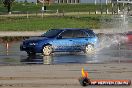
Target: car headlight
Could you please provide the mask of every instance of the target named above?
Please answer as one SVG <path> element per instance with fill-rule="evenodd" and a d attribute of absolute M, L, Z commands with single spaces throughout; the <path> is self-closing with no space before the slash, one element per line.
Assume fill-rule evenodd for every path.
<path fill-rule="evenodd" d="M 30 46 L 34 46 L 39 44 L 38 43 L 29 43 Z"/>

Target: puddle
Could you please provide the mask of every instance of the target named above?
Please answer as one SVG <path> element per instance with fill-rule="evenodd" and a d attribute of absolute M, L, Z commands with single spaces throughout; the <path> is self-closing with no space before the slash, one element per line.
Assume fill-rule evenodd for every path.
<path fill-rule="evenodd" d="M 19 48 L 20 42 L 14 43 L 13 42 L 9 49 L 7 55 L 7 52 L 4 46 L 2 45 L 0 45 L 0 65 L 14 65 L 31 64 L 74 64 L 72 63 L 77 64 L 94 63 L 132 63 L 132 43 L 126 43 L 119 45 L 121 46 L 116 45 L 108 47 L 106 47 L 97 52 L 93 55 L 86 55 L 82 53 L 75 54 L 63 53 L 55 53 L 54 55 L 50 56 L 43 56 L 40 54 L 38 54 L 34 56 L 27 56 L 26 52 L 23 52 L 19 50 Z"/>

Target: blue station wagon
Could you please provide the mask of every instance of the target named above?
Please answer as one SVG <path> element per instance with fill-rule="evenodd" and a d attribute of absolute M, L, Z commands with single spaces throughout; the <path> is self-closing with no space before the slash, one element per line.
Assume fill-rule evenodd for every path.
<path fill-rule="evenodd" d="M 55 52 L 78 52 L 83 51 L 83 52 L 88 54 L 94 51 L 95 49 L 95 47 L 97 43 L 98 39 L 94 32 L 92 30 L 88 29 L 72 29 L 69 28 L 65 29 L 52 29 L 43 34 L 39 37 L 33 37 L 23 41 L 23 42 L 20 46 L 20 50 L 22 51 L 26 51 L 28 55 L 32 54 L 41 53 L 44 55 L 50 55 Z"/>

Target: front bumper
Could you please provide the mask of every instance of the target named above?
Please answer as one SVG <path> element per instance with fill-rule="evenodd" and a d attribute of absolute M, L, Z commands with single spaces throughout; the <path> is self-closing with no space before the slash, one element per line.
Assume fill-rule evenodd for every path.
<path fill-rule="evenodd" d="M 20 51 L 32 52 L 37 53 L 42 53 L 42 47 L 40 46 L 34 46 L 36 45 L 32 46 L 28 46 L 21 44 L 20 47 Z"/>
<path fill-rule="evenodd" d="M 29 47 L 28 45 L 28 47 L 21 45 L 20 46 L 20 51 L 26 51 L 35 52 L 35 47 Z"/>

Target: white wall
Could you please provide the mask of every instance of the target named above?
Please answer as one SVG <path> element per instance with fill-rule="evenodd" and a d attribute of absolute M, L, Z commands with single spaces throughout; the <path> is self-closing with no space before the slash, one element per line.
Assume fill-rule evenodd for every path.
<path fill-rule="evenodd" d="M 16 0 L 16 2 L 26 2 L 26 1 L 30 3 L 37 3 L 37 0 Z"/>
<path fill-rule="evenodd" d="M 80 0 L 80 3 L 95 3 L 95 0 Z M 97 4 L 98 3 L 102 2 L 100 3 L 106 3 L 106 0 L 96 0 Z"/>

